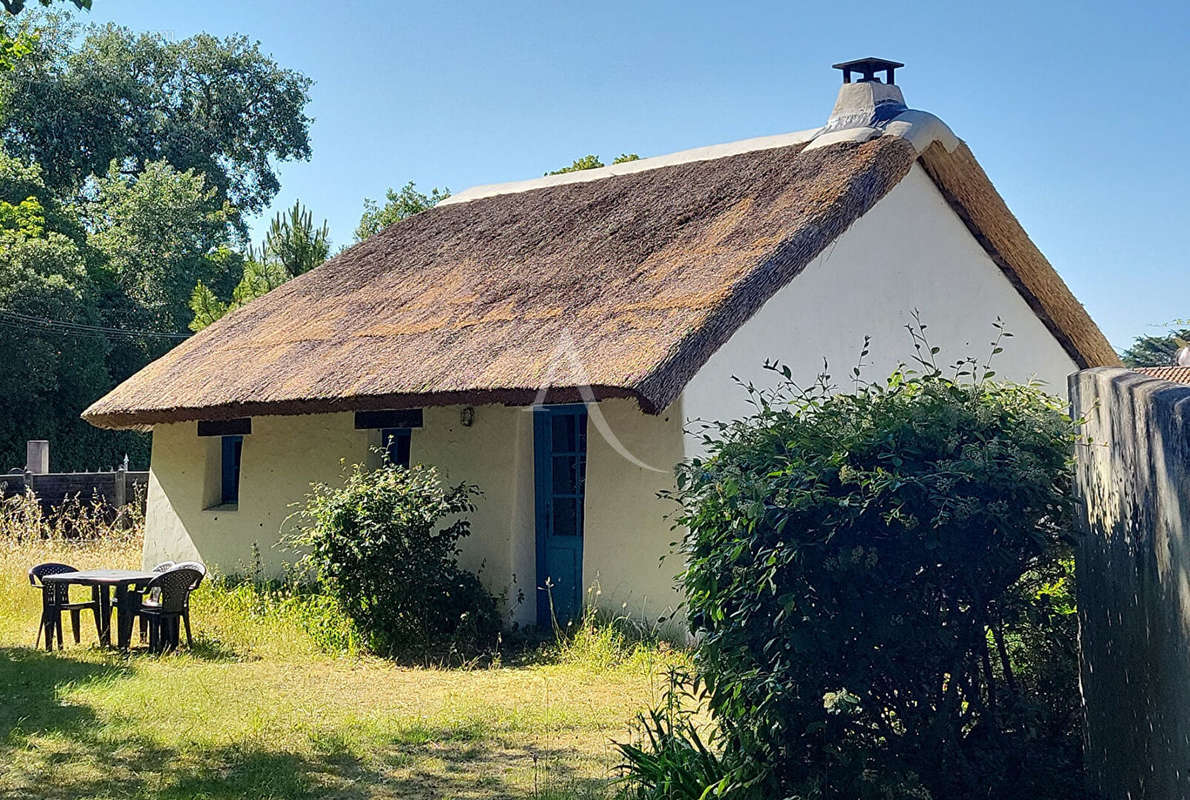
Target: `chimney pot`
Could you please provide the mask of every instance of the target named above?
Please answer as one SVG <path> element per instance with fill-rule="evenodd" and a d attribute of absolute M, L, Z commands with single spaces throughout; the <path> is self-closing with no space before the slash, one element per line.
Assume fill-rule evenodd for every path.
<path fill-rule="evenodd" d="M 842 70 L 844 81 L 829 119 L 819 135 L 846 130 L 866 130 L 873 133 L 907 109 L 901 89 L 893 83 L 894 69 L 903 66 L 900 62 L 872 58 L 837 63 L 833 67 Z M 888 82 L 882 82 L 875 74 L 884 71 Z M 852 83 L 852 77 L 856 72 L 862 77 L 857 81 Z"/>
<path fill-rule="evenodd" d="M 861 77 L 858 82 L 880 82 L 876 76 L 876 72 L 885 72 L 885 84 L 895 84 L 895 70 L 904 66 L 903 63 L 871 57 L 833 64 L 833 68 L 841 70 L 843 74 L 843 82 L 847 84 L 851 83 L 853 73 L 859 73 Z"/>

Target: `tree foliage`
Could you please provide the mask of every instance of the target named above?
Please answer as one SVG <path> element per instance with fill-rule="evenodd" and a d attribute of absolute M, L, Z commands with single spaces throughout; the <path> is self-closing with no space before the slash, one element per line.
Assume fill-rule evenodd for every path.
<path fill-rule="evenodd" d="M 588 154 L 573 161 L 571 165 L 544 173 L 547 176 L 556 175 L 602 167 L 606 166 L 597 155 Z M 628 154 L 622 153 L 613 160 L 612 164 L 617 164 L 639 160 L 640 156 L 634 153 Z"/>
<path fill-rule="evenodd" d="M 385 204 L 381 208 L 373 199 L 364 198 L 364 210 L 355 233 L 356 242 L 365 240 L 393 223 L 402 221 L 416 214 L 434 207 L 440 202 L 450 196 L 449 188 L 432 188 L 428 194 L 418 191 L 413 181 L 410 181 L 399 190 L 390 188 L 386 191 Z"/>
<path fill-rule="evenodd" d="M 1178 350 L 1190 342 L 1190 329 L 1176 329 L 1163 336 L 1152 336 L 1148 335 L 1137 337 L 1131 346 L 1121 353 L 1121 359 L 1125 366 L 1132 367 L 1175 365 Z"/>
<path fill-rule="evenodd" d="M 110 345 L 103 335 L 38 324 L 37 320 L 56 320 L 78 325 L 99 326 L 104 320 L 96 302 L 98 286 L 92 275 L 94 255 L 81 224 L 53 196 L 42 180 L 39 167 L 22 164 L 0 150 L 0 350 L 9 355 L 0 364 L 0 470 L 23 464 L 25 441 L 29 438 L 52 439 L 56 462 L 71 467 L 115 465 L 125 452 L 138 456 L 145 454 L 143 437 L 105 433 L 85 424 L 77 414 L 96 397 L 96 388 L 111 385 Z"/>
<path fill-rule="evenodd" d="M 101 431 L 78 419 L 85 407 L 183 338 L 196 285 L 210 293 L 207 314 L 219 313 L 218 297 L 241 303 L 279 281 L 276 268 L 243 253 L 245 214 L 263 207 L 277 193 L 275 162 L 309 156 L 306 77 L 282 68 L 243 37 L 216 38 L 204 35 L 178 41 L 113 26 L 78 28 L 61 15 L 27 11 L 18 18 L 0 14 L 0 330 L 0 344 L 10 356 L 0 367 L 0 471 L 23 463 L 25 439 L 50 438 L 56 469 L 79 470 L 117 464 L 126 452 L 137 466 L 148 464 L 148 438 L 142 434 Z M 295 252 L 296 263 L 313 263 L 318 250 Z"/>
<path fill-rule="evenodd" d="M 1057 798 L 1077 795 L 1080 779 L 1076 630 L 1069 595 L 1073 533 L 1072 456 L 1075 430 L 1060 401 L 1031 386 L 998 383 L 968 362 L 951 378 L 933 365 L 933 349 L 925 349 L 923 372 L 897 371 L 884 384 L 858 385 L 854 393 L 797 389 L 783 368 L 783 392 L 757 398 L 756 412 L 745 419 L 712 425 L 705 441 L 708 456 L 682 464 L 677 479 L 687 565 L 682 577 L 691 629 L 697 638 L 696 664 L 709 691 L 709 706 L 726 733 L 726 760 L 736 765 L 726 797 L 912 797 Z"/>
<path fill-rule="evenodd" d="M 105 268 L 136 310 L 137 326 L 166 331 L 182 331 L 189 319 L 188 303 L 191 291 L 197 280 L 219 285 L 227 282 L 228 259 L 220 253 L 227 241 L 227 223 L 231 213 L 229 206 L 216 206 L 216 189 L 208 186 L 204 176 L 191 169 L 181 173 L 165 161 L 147 163 L 135 176 L 126 176 L 113 164 L 107 175 L 95 182 L 94 199 L 84 207 L 93 245 L 105 256 Z"/>
<path fill-rule="evenodd" d="M 322 264 L 328 257 L 330 248 L 329 229 L 325 220 L 320 227 L 315 227 L 312 213 L 297 201 L 287 213 L 276 215 L 271 223 L 262 248 L 265 254 L 261 261 L 272 259 L 291 276 L 300 275 Z"/>
<path fill-rule="evenodd" d="M 196 284 L 191 294 L 189 305 L 192 315 L 192 319 L 188 327 L 195 332 L 203 329 L 227 314 L 229 310 L 228 303 L 221 301 L 213 291 L 200 280 Z"/>
<path fill-rule="evenodd" d="M 113 25 L 87 28 L 80 40 L 76 27 L 54 14 L 34 21 L 38 45 L 0 77 L 0 106 L 4 107 L 3 137 L 10 154 L 43 165 L 46 183 L 62 196 L 82 189 L 90 176 L 104 176 L 114 161 L 123 174 L 138 174 L 150 162 L 165 161 L 178 170 L 200 172 L 214 191 L 215 209 L 227 202 L 240 212 L 260 212 L 280 188 L 273 162 L 309 158 L 308 78 L 281 67 L 244 36 L 217 38 L 204 33 L 178 41 Z"/>
<path fill-rule="evenodd" d="M 451 651 L 463 654 L 493 641 L 501 626 L 495 600 L 472 574 L 457 567 L 458 541 L 471 533 L 467 514 L 473 512 L 477 488 L 468 484 L 444 487 L 435 468 L 417 465 L 408 469 L 387 463 L 373 471 L 357 465 L 350 472 L 343 486 L 314 485 L 302 512 L 299 529 L 289 538 L 290 544 L 304 551 L 303 562 L 369 638 L 373 652 L 416 660 Z"/>
<path fill-rule="evenodd" d="M 33 52 L 35 38 L 24 32 L 18 32 L 14 35 L 10 35 L 5 28 L 4 21 L 0 19 L 0 73 L 11 71 L 19 60 Z M 0 102 L 0 110 L 4 107 Z"/>
<path fill-rule="evenodd" d="M 198 331 L 230 312 L 265 294 L 290 279 L 322 264 L 328 256 L 330 247 L 329 230 L 325 220 L 319 228 L 314 225 L 312 212 L 304 208 L 298 200 L 287 212 L 278 213 L 274 218 L 259 251 L 249 248 L 247 256 L 239 259 L 241 266 L 240 280 L 231 292 L 231 302 L 220 301 L 217 292 L 201 280 L 194 284 L 189 296 L 190 330 Z"/>
<path fill-rule="evenodd" d="M 556 175 L 598 168 L 605 166 L 605 165 L 596 154 L 589 154 L 576 159 L 568 166 L 562 167 L 558 169 L 546 172 L 546 176 Z"/>

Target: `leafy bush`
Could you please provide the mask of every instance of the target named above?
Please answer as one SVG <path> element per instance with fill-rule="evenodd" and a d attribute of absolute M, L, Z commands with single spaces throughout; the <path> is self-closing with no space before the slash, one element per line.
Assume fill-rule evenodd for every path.
<path fill-rule="evenodd" d="M 677 798 L 703 798 L 716 796 L 726 783 L 730 771 L 719 755 L 712 737 L 700 732 L 697 715 L 705 697 L 698 691 L 697 681 L 682 670 L 671 668 L 667 674 L 668 684 L 660 705 L 637 716 L 636 725 L 639 743 L 616 743 L 615 747 L 624 760 L 621 767 L 625 772 L 621 796 L 635 800 L 673 800 Z"/>
<path fill-rule="evenodd" d="M 1063 413 L 1064 404 L 1033 386 L 992 382 L 990 370 L 965 362 L 948 378 L 933 364 L 934 349 L 922 349 L 922 372 L 898 371 L 882 385 L 860 385 L 851 394 L 833 394 L 824 381 L 807 392 L 794 387 L 786 368 L 781 391 L 755 398 L 756 412 L 743 420 L 712 425 L 706 441 L 708 456 L 681 465 L 676 481 L 687 566 L 682 576 L 692 631 L 700 638 L 694 661 L 709 689 L 709 707 L 725 729 L 725 759 L 739 759 L 728 796 L 853 798 L 886 797 L 1058 798 L 1079 795 L 1081 770 L 1074 616 L 1070 612 L 1073 424 Z"/>
<path fill-rule="evenodd" d="M 385 655 L 419 659 L 438 654 L 468 655 L 494 642 L 500 631 L 500 615 L 495 600 L 474 575 L 457 566 L 457 541 L 470 534 L 470 523 L 463 515 L 474 510 L 472 498 L 478 494 L 476 487 L 464 484 L 449 488 L 443 486 L 435 468 L 418 465 L 408 468 L 387 464 L 373 471 L 356 464 L 341 487 L 314 485 L 302 513 L 299 527 L 289 542 L 305 550 L 301 565 L 310 568 L 325 591 L 333 597 L 368 639 L 369 649 Z"/>

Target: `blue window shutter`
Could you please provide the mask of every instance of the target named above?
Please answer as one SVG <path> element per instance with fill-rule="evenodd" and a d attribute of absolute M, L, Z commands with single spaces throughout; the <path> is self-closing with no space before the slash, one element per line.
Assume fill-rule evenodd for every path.
<path fill-rule="evenodd" d="M 222 478 L 221 495 L 221 503 L 226 504 L 238 504 L 238 499 L 241 465 L 243 436 L 222 436 L 221 463 Z"/>
<path fill-rule="evenodd" d="M 408 468 L 410 464 L 411 430 L 407 428 L 390 428 L 381 430 L 382 444 L 388 460 L 392 464 Z"/>

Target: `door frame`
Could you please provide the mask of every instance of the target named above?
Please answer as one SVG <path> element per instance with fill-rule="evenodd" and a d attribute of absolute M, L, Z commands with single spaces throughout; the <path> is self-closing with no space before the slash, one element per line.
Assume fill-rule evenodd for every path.
<path fill-rule="evenodd" d="M 533 405 L 534 504 L 535 558 L 534 580 L 537 624 L 542 628 L 549 628 L 553 622 L 550 605 L 550 597 L 544 585 L 544 570 L 547 563 L 547 539 L 550 529 L 552 499 L 553 441 L 552 419 L 562 415 L 574 416 L 583 415 L 585 425 L 589 408 L 583 403 L 571 404 Z M 584 429 L 582 501 L 584 508 L 580 515 L 582 523 L 578 555 L 578 573 L 575 577 L 581 610 L 582 601 L 583 557 L 585 533 L 586 465 L 587 452 Z M 548 436 L 549 447 L 544 446 Z"/>

